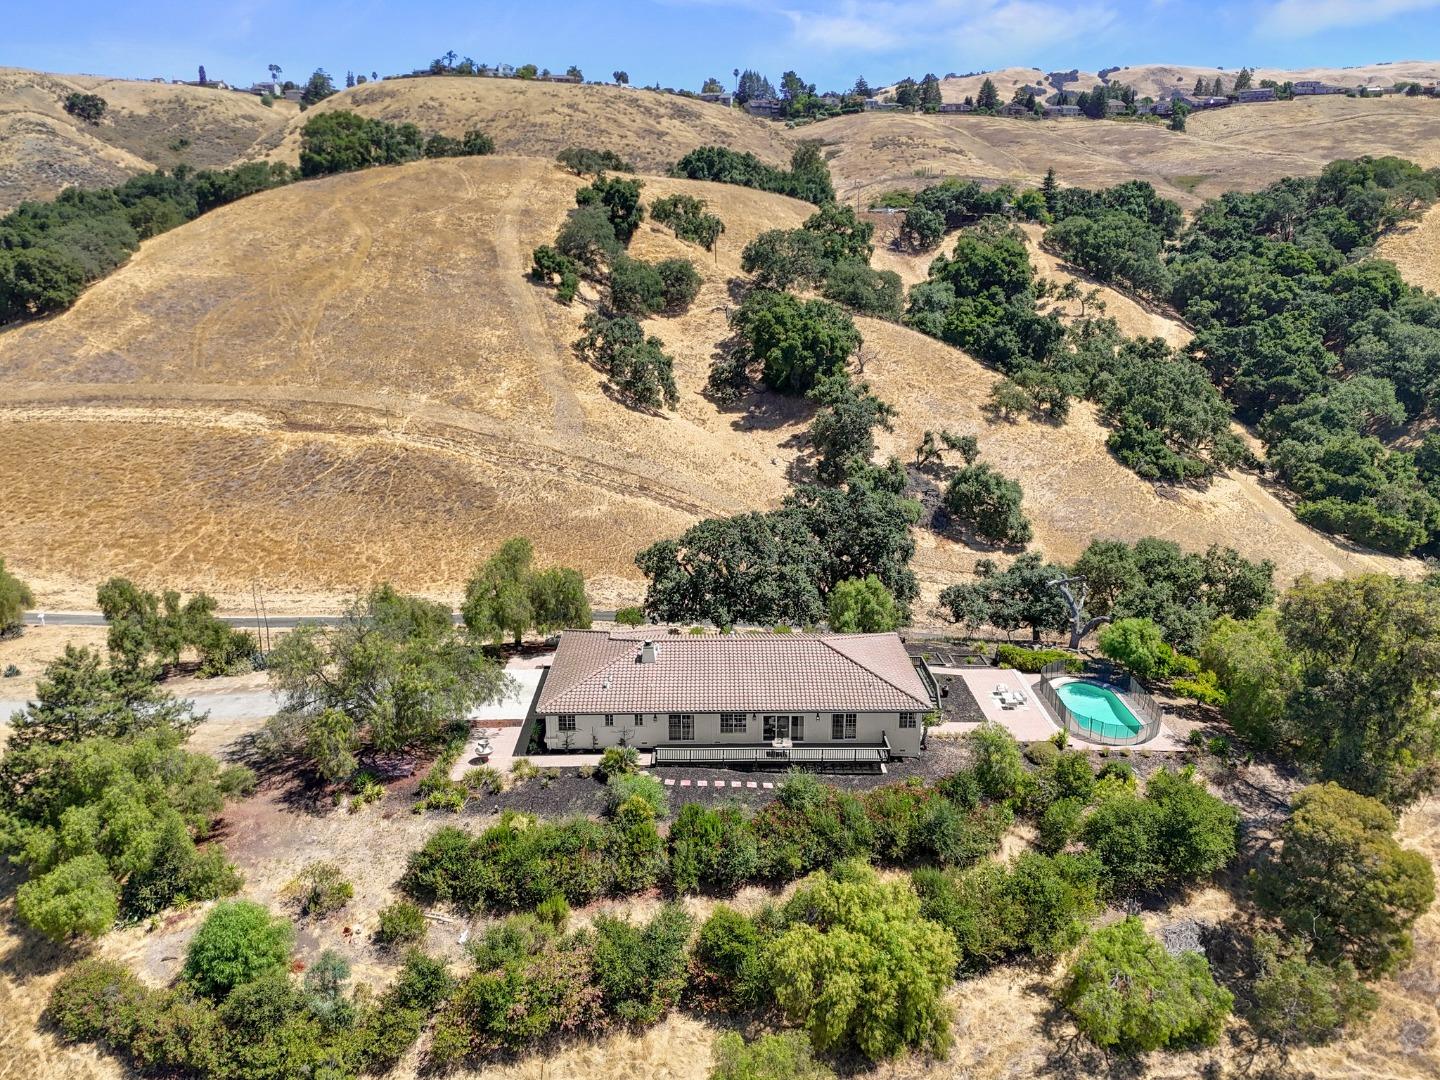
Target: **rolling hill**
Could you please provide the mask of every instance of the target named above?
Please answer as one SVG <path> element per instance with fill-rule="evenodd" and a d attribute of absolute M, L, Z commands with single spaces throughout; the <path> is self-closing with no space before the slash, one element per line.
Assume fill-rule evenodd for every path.
<path fill-rule="evenodd" d="M 47 198 L 70 185 L 92 187 L 118 183 L 135 174 L 182 163 L 198 168 L 228 166 L 251 153 L 257 142 L 272 132 L 278 132 L 298 110 L 293 104 L 279 102 L 267 109 L 257 97 L 219 89 L 87 76 L 55 75 L 0 67 L 0 213 L 26 199 Z M 84 122 L 64 112 L 64 100 L 72 92 L 96 93 L 107 101 L 108 111 L 97 125 Z"/>
<path fill-rule="evenodd" d="M 596 580 L 596 599 L 636 599 L 635 551 L 701 517 L 774 505 L 801 474 L 806 404 L 762 393 L 742 411 L 720 411 L 701 393 L 711 355 L 723 339 L 740 248 L 763 228 L 798 226 L 809 205 L 748 189 L 647 176 L 646 198 L 682 190 L 706 198 L 728 227 L 714 257 L 647 223 L 631 245 L 640 258 L 693 258 L 706 283 L 690 313 L 649 323 L 676 358 L 681 408 L 655 417 L 612 401 L 600 376 L 570 352 L 587 305 L 562 306 L 525 276 L 531 248 L 552 238 L 581 181 L 545 161 L 499 156 L 424 162 L 305 182 L 239 201 L 148 242 L 127 266 L 93 287 L 69 313 L 0 334 L 1 432 L 12 452 L 0 458 L 0 482 L 15 508 L 0 525 L 0 550 L 55 603 L 84 602 L 96 579 L 111 572 L 242 601 L 254 580 L 301 606 L 378 579 L 451 596 L 474 563 L 510 534 L 532 535 L 543 558 L 572 562 Z M 1227 477 L 1205 493 L 1154 489 L 1114 462 L 1086 408 L 1064 427 L 989 423 L 979 409 L 996 374 L 957 351 L 895 324 L 863 319 L 865 376 L 900 413 L 882 449 L 907 458 L 926 427 L 978 433 L 987 458 L 1024 482 L 1039 544 L 1058 558 L 1073 557 L 1092 536 L 1168 535 L 1195 547 L 1222 541 L 1280 561 L 1282 577 L 1396 564 L 1345 548 L 1297 524 L 1277 497 L 1247 476 Z M 917 564 L 928 598 L 969 570 L 982 552 L 925 531 Z"/>

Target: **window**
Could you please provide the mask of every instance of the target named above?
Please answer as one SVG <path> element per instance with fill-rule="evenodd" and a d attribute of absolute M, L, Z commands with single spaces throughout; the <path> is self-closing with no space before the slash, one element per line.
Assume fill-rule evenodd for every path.
<path fill-rule="evenodd" d="M 804 735 L 804 716 L 793 716 L 791 719 L 791 737 L 792 741 L 803 741 Z"/>
<path fill-rule="evenodd" d="M 694 720 L 692 714 L 673 714 L 668 714 L 669 734 L 670 741 L 694 741 Z"/>
<path fill-rule="evenodd" d="M 614 727 L 614 714 L 604 714 L 604 727 Z"/>
<path fill-rule="evenodd" d="M 576 714 L 559 714 L 557 718 L 557 727 L 559 732 L 576 732 Z"/>
<path fill-rule="evenodd" d="M 899 727 L 903 729 L 916 727 L 916 714 L 913 712 L 903 712 L 899 714 Z"/>
<path fill-rule="evenodd" d="M 857 737 L 855 713 L 834 713 L 832 717 L 832 740 L 852 740 Z"/>
<path fill-rule="evenodd" d="M 635 726 L 643 726 L 643 714 L 634 714 L 633 719 Z"/>
<path fill-rule="evenodd" d="M 747 730 L 747 713 L 723 712 L 719 715 L 720 730 L 721 734 L 744 734 Z"/>

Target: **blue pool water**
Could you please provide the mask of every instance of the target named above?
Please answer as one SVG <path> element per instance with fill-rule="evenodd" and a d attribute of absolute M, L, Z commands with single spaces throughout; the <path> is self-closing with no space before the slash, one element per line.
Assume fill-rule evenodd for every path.
<path fill-rule="evenodd" d="M 1056 691 L 1061 700 L 1075 716 L 1081 726 L 1098 735 L 1111 738 L 1129 738 L 1139 733 L 1144 726 L 1131 712 L 1120 697 L 1107 687 L 1075 679 L 1057 686 Z"/>

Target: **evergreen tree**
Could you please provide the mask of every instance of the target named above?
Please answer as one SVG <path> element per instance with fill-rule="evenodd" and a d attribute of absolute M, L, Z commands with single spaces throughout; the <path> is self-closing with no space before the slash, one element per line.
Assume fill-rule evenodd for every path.
<path fill-rule="evenodd" d="M 976 103 L 976 111 L 991 113 L 996 112 L 1000 104 L 998 92 L 992 80 L 987 77 L 982 83 Z"/>

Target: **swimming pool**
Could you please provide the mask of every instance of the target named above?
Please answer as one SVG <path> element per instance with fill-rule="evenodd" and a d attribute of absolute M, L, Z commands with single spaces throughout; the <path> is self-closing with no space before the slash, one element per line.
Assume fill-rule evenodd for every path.
<path fill-rule="evenodd" d="M 1080 726 L 1101 738 L 1130 739 L 1142 732 L 1144 726 L 1114 691 L 1102 685 L 1081 680 L 1071 680 L 1054 687 L 1060 699 L 1075 717 Z"/>

